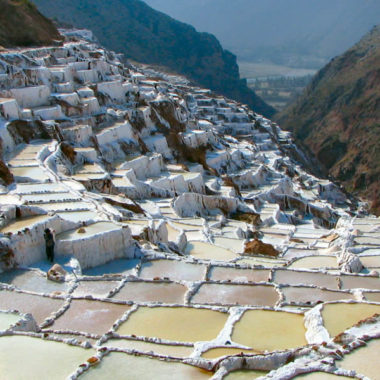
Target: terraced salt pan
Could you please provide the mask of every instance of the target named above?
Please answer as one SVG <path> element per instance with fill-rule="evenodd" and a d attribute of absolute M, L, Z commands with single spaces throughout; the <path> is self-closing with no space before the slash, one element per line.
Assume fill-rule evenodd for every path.
<path fill-rule="evenodd" d="M 127 282 L 118 293 L 113 296 L 114 299 L 126 301 L 143 302 L 157 302 L 173 304 L 184 304 L 184 296 L 188 289 L 183 285 L 175 283 L 160 283 L 138 282 L 132 282 Z"/>
<path fill-rule="evenodd" d="M 333 303 L 324 305 L 321 313 L 324 323 L 324 325 L 331 337 L 336 336 L 352 326 L 361 320 L 368 318 L 377 313 L 380 313 L 380 305 L 369 304 L 365 303 Z"/>
<path fill-rule="evenodd" d="M 60 299 L 56 299 L 23 293 L 16 292 L 14 291 L 0 290 L 0 304 L 1 309 L 6 310 L 17 310 L 25 314 L 31 313 L 38 324 L 40 324 L 53 313 L 58 311 L 64 304 L 64 300 Z"/>
<path fill-rule="evenodd" d="M 83 297 L 89 295 L 96 297 L 101 297 L 103 298 L 107 296 L 109 292 L 116 288 L 120 283 L 116 281 L 80 281 L 78 285 L 72 294 L 75 297 Z"/>
<path fill-rule="evenodd" d="M 380 292 L 363 292 L 363 294 L 367 301 L 372 302 L 379 302 L 380 304 Z"/>
<path fill-rule="evenodd" d="M 67 190 L 62 184 L 54 183 L 32 184 L 34 183 L 26 184 L 28 183 L 25 183 L 21 184 L 17 184 L 16 187 L 16 193 L 21 195 L 26 194 L 39 194 L 55 192 L 59 193 L 60 192 L 67 192 Z"/>
<path fill-rule="evenodd" d="M 225 380 L 249 380 L 258 378 L 266 375 L 268 372 L 263 371 L 243 370 L 237 370 L 231 372 L 222 379 Z"/>
<path fill-rule="evenodd" d="M 69 211 L 88 210 L 92 208 L 93 208 L 92 204 L 88 202 L 83 202 L 79 201 L 77 202 L 61 202 L 38 204 L 38 207 L 48 212 L 51 211 L 55 211 L 60 212 Z"/>
<path fill-rule="evenodd" d="M 126 305 L 115 304 L 107 302 L 84 300 L 72 300 L 69 309 L 64 312 L 54 323 L 51 328 L 55 330 L 65 330 L 92 333 L 92 334 L 103 335 L 111 328 L 115 321 L 119 319 L 130 307 Z"/>
<path fill-rule="evenodd" d="M 47 277 L 35 271 L 23 270 L 14 270 L 0 274 L 0 282 L 10 284 L 15 286 L 22 290 L 39 293 L 51 293 L 56 292 L 63 293 L 67 292 L 69 287 L 67 283 L 59 283 L 48 280 Z"/>
<path fill-rule="evenodd" d="M 287 261 L 283 260 L 269 259 L 261 257 L 253 257 L 243 256 L 243 258 L 242 259 L 238 259 L 237 262 L 239 264 L 245 264 L 255 266 L 263 266 L 269 268 L 277 267 L 281 267 L 286 265 Z"/>
<path fill-rule="evenodd" d="M 339 267 L 336 257 L 332 256 L 309 256 L 307 257 L 301 258 L 295 261 L 287 267 L 289 268 L 296 269 L 314 269 L 327 268 L 338 269 Z"/>
<path fill-rule="evenodd" d="M 52 217 L 48 215 L 39 215 L 37 216 L 27 217 L 15 220 L 0 230 L 1 233 L 10 233 L 8 232 L 14 233 L 22 230 L 26 228 L 31 228 L 33 225 L 47 221 L 47 220 Z"/>
<path fill-rule="evenodd" d="M 70 211 L 66 212 L 59 212 L 58 214 L 62 219 L 74 222 L 84 222 L 94 220 L 99 217 L 97 213 L 93 211 Z"/>
<path fill-rule="evenodd" d="M 313 287 L 300 287 L 282 287 L 281 290 L 285 298 L 285 302 L 289 303 L 293 302 L 305 304 L 312 304 L 329 301 L 348 300 L 355 300 L 355 296 L 347 292 L 332 291 L 328 290 L 324 290 Z"/>
<path fill-rule="evenodd" d="M 8 329 L 17 322 L 21 319 L 20 315 L 13 313 L 8 313 L 0 311 L 0 331 L 3 331 Z"/>
<path fill-rule="evenodd" d="M 177 228 L 184 231 L 195 231 L 193 230 L 199 231 L 197 230 L 202 229 L 202 226 L 193 224 L 187 224 L 176 222 L 171 222 L 172 225 Z"/>
<path fill-rule="evenodd" d="M 22 166 L 20 167 L 11 167 L 10 170 L 14 177 L 16 182 L 44 182 L 49 180 L 49 176 L 47 174 L 43 169 L 38 166 Z"/>
<path fill-rule="evenodd" d="M 228 249 L 235 253 L 242 253 L 244 249 L 243 248 L 243 240 L 226 238 L 216 237 L 214 239 L 214 244 L 220 247 L 223 247 Z"/>
<path fill-rule="evenodd" d="M 266 269 L 241 269 L 230 267 L 213 266 L 210 270 L 209 275 L 209 279 L 216 281 L 224 281 L 247 282 L 265 282 L 269 281 L 270 270 Z"/>
<path fill-rule="evenodd" d="M 92 368 L 81 376 L 81 379 L 102 380 L 106 378 L 122 380 L 136 379 L 143 380 L 151 380 L 154 373 L 154 380 L 167 380 L 175 377 L 182 380 L 194 380 L 209 379 L 213 374 L 196 367 L 180 363 L 164 361 L 154 359 L 146 357 L 128 355 L 123 353 L 114 352 L 104 357 L 100 364 Z"/>
<path fill-rule="evenodd" d="M 273 286 L 247 285 L 240 285 L 208 284 L 202 284 L 200 288 L 194 296 L 192 297 L 191 302 L 197 304 L 241 305 L 264 306 L 274 306 L 279 299 L 279 295 Z"/>
<path fill-rule="evenodd" d="M 338 289 L 338 277 L 322 273 L 301 271 L 287 270 L 278 269 L 274 272 L 272 281 L 278 284 L 301 285 L 315 285 L 321 287 L 325 287 L 331 289 Z"/>
<path fill-rule="evenodd" d="M 190 342 L 205 341 L 215 339 L 224 326 L 227 320 L 228 314 L 212 310 L 181 307 L 156 307 L 152 308 L 146 307 L 139 307 L 137 311 L 133 312 L 126 321 L 118 328 L 117 333 L 121 335 L 132 335 L 150 337 L 154 337 L 168 340 L 182 342 Z"/>
<path fill-rule="evenodd" d="M 166 260 L 156 260 L 144 263 L 141 267 L 139 277 L 143 279 L 166 278 L 173 280 L 194 281 L 198 281 L 204 279 L 206 267 L 203 265 L 199 265 L 187 263 L 182 261 L 172 260 Z"/>
<path fill-rule="evenodd" d="M 174 228 L 169 225 L 167 225 L 168 235 L 168 240 L 171 241 L 176 241 L 180 233 L 180 231 Z"/>
<path fill-rule="evenodd" d="M 166 355 L 179 358 L 185 358 L 189 357 L 192 353 L 194 349 L 192 346 L 169 345 L 167 344 L 159 344 L 136 340 L 126 339 L 111 339 L 102 345 L 108 347 L 126 349 L 142 351 L 147 353 L 152 352 L 159 355 Z"/>
<path fill-rule="evenodd" d="M 208 260 L 223 261 L 229 261 L 236 258 L 236 254 L 230 250 L 207 243 L 199 241 L 189 241 L 186 247 L 186 253 L 198 259 Z"/>
<path fill-rule="evenodd" d="M 140 260 L 132 259 L 133 260 L 123 259 L 117 259 L 119 260 L 114 260 L 106 264 L 87 269 L 85 269 L 82 273 L 88 276 L 100 276 L 110 274 L 120 274 L 125 275 L 134 274 L 136 266 L 140 263 Z"/>
<path fill-rule="evenodd" d="M 40 339 L 26 336 L 4 336 L 0 338 L 0 380 L 34 380 L 45 379 L 60 380 L 66 378 L 75 371 L 80 364 L 83 363 L 96 352 L 91 349 L 86 349 L 44 339 Z"/>
<path fill-rule="evenodd" d="M 255 354 L 254 350 L 243 349 L 239 348 L 227 347 L 219 347 L 217 348 L 213 348 L 202 353 L 201 357 L 207 359 L 215 359 L 220 357 L 234 355 L 238 355 L 242 353 L 249 354 Z"/>
<path fill-rule="evenodd" d="M 360 256 L 360 260 L 365 267 L 370 268 L 379 268 L 380 266 L 380 255 L 375 255 L 377 256 Z"/>
<path fill-rule="evenodd" d="M 379 379 L 380 367 L 379 357 L 380 347 L 380 339 L 375 339 L 367 343 L 365 347 L 358 348 L 348 355 L 344 356 L 343 360 L 336 362 L 336 365 L 347 370 L 355 370 L 359 374 L 364 375 L 371 379 Z"/>
<path fill-rule="evenodd" d="M 32 194 L 24 195 L 23 198 L 26 201 L 30 203 L 48 203 L 50 202 L 55 203 L 67 201 L 73 201 L 82 199 L 83 198 L 78 195 L 76 195 L 72 193 L 67 192 L 65 193 L 56 193 L 36 194 Z"/>
<path fill-rule="evenodd" d="M 82 233 L 80 228 L 73 230 L 68 231 L 58 235 L 57 238 L 59 240 L 73 240 L 86 238 L 90 236 L 96 235 L 96 234 L 120 229 L 121 227 L 111 222 L 98 222 L 84 227 L 84 232 Z"/>
<path fill-rule="evenodd" d="M 341 276 L 342 289 L 353 289 L 358 288 L 375 290 L 380 289 L 380 278 L 378 277 L 362 276 L 342 275 L 344 276 Z"/>
<path fill-rule="evenodd" d="M 303 314 L 298 314 L 278 311 L 262 310 L 246 310 L 239 321 L 235 323 L 232 336 L 233 341 L 246 346 L 251 347 L 255 350 L 262 351 L 269 351 L 289 349 L 303 346 L 307 344 L 305 337 L 305 328 L 303 322 Z"/>

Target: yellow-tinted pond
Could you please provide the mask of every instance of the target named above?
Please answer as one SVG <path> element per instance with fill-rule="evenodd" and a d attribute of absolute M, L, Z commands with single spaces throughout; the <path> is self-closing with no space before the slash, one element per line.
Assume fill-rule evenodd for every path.
<path fill-rule="evenodd" d="M 297 314 L 284 312 L 265 310 L 248 310 L 243 315 L 241 319 L 235 324 L 232 336 L 232 340 L 236 342 L 252 348 L 259 351 L 270 351 L 288 349 L 302 346 L 307 344 L 305 337 L 305 331 L 302 314 Z"/>
<path fill-rule="evenodd" d="M 86 362 L 87 359 L 94 355 L 95 351 L 91 349 L 85 349 L 78 347 L 70 346 L 64 343 L 55 342 L 24 336 L 7 336 L 5 337 L 0 337 L 0 380 L 38 380 L 43 379 L 56 380 L 61 380 L 66 378 L 77 369 L 80 364 Z"/>
<path fill-rule="evenodd" d="M 363 303 L 356 303 L 352 304 L 344 303 L 333 303 L 324 305 L 322 312 L 323 319 L 325 328 L 328 330 L 329 334 L 333 337 L 343 332 L 347 329 L 351 327 L 361 320 L 365 319 L 371 316 L 376 313 L 380 313 L 380 305 L 375 305 Z"/>
<path fill-rule="evenodd" d="M 183 358 L 189 357 L 192 353 L 194 349 L 192 346 L 184 346 L 161 344 L 157 344 L 143 341 L 124 339 L 111 339 L 102 345 L 104 346 L 109 347 L 136 350 L 148 353 L 152 351 L 156 354 L 161 355 L 166 355 L 174 357 Z"/>
<path fill-rule="evenodd" d="M 290 268 L 298 269 L 303 268 L 308 269 L 331 268 L 335 269 L 339 268 L 336 258 L 331 256 L 308 256 L 310 257 L 305 257 L 297 260 L 292 263 L 289 267 Z"/>
<path fill-rule="evenodd" d="M 151 337 L 155 337 L 168 340 L 186 342 L 192 342 L 212 340 L 217 336 L 223 327 L 228 317 L 228 314 L 206 309 L 200 309 L 181 307 L 157 307 L 153 308 L 145 307 L 139 307 L 137 311 L 133 312 L 129 317 L 118 329 L 117 333 L 121 335 L 131 335 Z"/>
<path fill-rule="evenodd" d="M 145 357 L 129 355 L 122 353 L 113 352 L 105 357 L 100 364 L 92 368 L 81 376 L 81 379 L 98 380 L 110 379 L 125 380 L 157 380 L 179 379 L 184 380 L 197 380 L 208 379 L 214 374 L 199 368 L 180 363 L 164 361 Z"/>
<path fill-rule="evenodd" d="M 249 380 L 258 378 L 262 376 L 264 376 L 269 372 L 264 371 L 246 370 L 236 370 L 238 371 L 233 371 L 224 377 L 223 376 L 223 380 Z"/>
<path fill-rule="evenodd" d="M 0 331 L 6 330 L 12 325 L 19 321 L 21 319 L 20 315 L 12 313 L 10 313 L 0 312 Z"/>
<path fill-rule="evenodd" d="M 37 216 L 28 217 L 24 218 L 15 220 L 0 230 L 0 232 L 4 233 L 8 233 L 10 232 L 14 233 L 18 231 L 22 230 L 26 228 L 30 228 L 35 224 L 44 222 L 50 218 L 52 217 L 48 215 L 39 215 Z"/>
<path fill-rule="evenodd" d="M 367 343 L 367 346 L 359 348 L 344 357 L 342 361 L 336 362 L 336 365 L 347 370 L 355 370 L 359 374 L 364 375 L 371 379 L 375 380 L 380 378 L 380 363 L 379 359 L 380 347 L 380 339 L 376 339 L 371 341 Z"/>
<path fill-rule="evenodd" d="M 199 259 L 207 260 L 228 261 L 232 260 L 232 259 L 236 258 L 236 254 L 229 250 L 224 248 L 213 245 L 208 243 L 197 241 L 192 241 L 187 243 L 186 249 L 186 253 L 195 257 Z"/>
<path fill-rule="evenodd" d="M 202 353 L 201 357 L 208 359 L 214 359 L 225 356 L 230 355 L 237 355 L 241 353 L 252 354 L 256 353 L 255 352 L 254 350 L 250 350 L 238 348 L 226 347 L 219 347 L 217 348 L 213 348 L 203 353 Z"/>

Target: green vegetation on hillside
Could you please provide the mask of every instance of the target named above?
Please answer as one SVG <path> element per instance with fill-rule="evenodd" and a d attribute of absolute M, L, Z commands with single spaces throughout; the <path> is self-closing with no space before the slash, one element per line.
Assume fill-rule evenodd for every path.
<path fill-rule="evenodd" d="M 318 159 L 323 166 L 326 172 L 341 182 L 348 189 L 372 201 L 372 210 L 380 215 L 380 27 L 378 26 L 363 38 L 359 43 L 342 55 L 334 59 L 325 67 L 317 73 L 303 95 L 298 101 L 283 112 L 276 116 L 276 119 L 283 128 L 292 130 L 296 139 L 310 150 Z"/>
<path fill-rule="evenodd" d="M 56 28 L 52 22 L 44 17 L 40 13 L 32 3 L 27 0 L 0 0 L 0 45 L 4 47 L 31 46 L 35 46 L 48 45 L 52 44 L 54 40 L 59 40 L 61 38 Z"/>
<path fill-rule="evenodd" d="M 213 35 L 206 33 L 199 33 L 191 26 L 177 21 L 162 13 L 154 10 L 139 0 L 53 0 L 33 0 L 45 15 L 76 26 L 91 29 L 104 46 L 115 51 L 124 53 L 126 57 L 142 63 L 164 66 L 177 73 L 182 74 L 201 86 L 209 88 L 226 96 L 247 104 L 257 112 L 262 113 L 269 117 L 273 114 L 274 109 L 268 105 L 247 87 L 246 81 L 240 79 L 238 66 L 234 55 L 228 51 L 224 50 L 218 41 Z"/>

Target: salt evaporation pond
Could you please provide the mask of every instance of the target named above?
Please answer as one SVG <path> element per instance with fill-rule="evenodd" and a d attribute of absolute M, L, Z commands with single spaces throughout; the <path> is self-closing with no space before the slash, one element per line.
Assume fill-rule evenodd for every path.
<path fill-rule="evenodd" d="M 112 352 L 103 359 L 99 365 L 93 367 L 81 376 L 80 379 L 99 380 L 109 379 L 126 380 L 136 379 L 143 380 L 150 380 L 153 378 L 156 380 L 169 380 L 175 378 L 183 380 L 196 380 L 209 379 L 213 374 L 202 369 L 181 363 L 159 360 L 147 357 L 135 356 L 122 353 Z"/>
<path fill-rule="evenodd" d="M 121 335 L 131 335 L 160 338 L 173 341 L 186 342 L 192 342 L 212 340 L 217 336 L 223 327 L 228 317 L 228 314 L 212 310 L 181 307 L 139 307 L 137 311 L 133 312 L 126 321 L 118 328 L 117 333 Z"/>
<path fill-rule="evenodd" d="M 65 344 L 26 336 L 5 336 L 0 338 L 0 380 L 40 380 L 42 379 L 61 380 L 66 378 L 77 369 L 80 364 L 83 363 L 96 352 L 91 349 L 86 349 Z"/>
<path fill-rule="evenodd" d="M 216 246 L 212 244 L 199 241 L 192 241 L 187 243 L 186 249 L 186 253 L 198 259 L 209 260 L 224 261 L 228 261 L 236 258 L 236 254 L 229 250 L 221 247 Z"/>
<path fill-rule="evenodd" d="M 10 327 L 21 319 L 20 315 L 13 313 L 8 313 L 0 311 L 0 331 L 6 330 L 10 328 Z"/>
<path fill-rule="evenodd" d="M 273 286 L 234 285 L 214 284 L 202 284 L 200 288 L 191 300 L 192 303 L 201 304 L 241 305 L 266 306 L 274 306 L 279 299 L 279 295 Z"/>
<path fill-rule="evenodd" d="M 99 222 L 73 230 L 68 231 L 58 235 L 56 240 L 71 240 L 82 239 L 96 234 L 110 231 L 120 229 L 121 227 L 111 222 Z"/>
<path fill-rule="evenodd" d="M 270 270 L 264 269 L 241 269 L 229 267 L 222 267 L 214 266 L 210 271 L 209 278 L 215 281 L 225 281 L 248 282 L 268 282 L 270 274 Z"/>
<path fill-rule="evenodd" d="M 39 215 L 37 216 L 27 217 L 15 220 L 0 230 L 1 233 L 15 233 L 22 230 L 26 228 L 30 228 L 35 224 L 44 222 L 51 218 L 51 216 L 47 215 Z"/>
<path fill-rule="evenodd" d="M 124 301 L 145 302 L 157 302 L 173 304 L 184 304 L 184 296 L 188 289 L 183 285 L 175 283 L 161 283 L 139 282 L 128 282 L 112 297 L 115 299 Z"/>
<path fill-rule="evenodd" d="M 305 269 L 311 269 L 328 268 L 337 269 L 339 268 L 336 257 L 328 256 L 310 256 L 302 258 L 301 258 L 295 261 L 290 265 L 287 268 L 298 269 L 304 268 Z"/>
<path fill-rule="evenodd" d="M 197 281 L 202 280 L 205 276 L 206 267 L 202 265 L 191 264 L 182 261 L 170 260 L 164 260 L 156 260 L 144 263 L 141 268 L 140 272 L 139 277 L 143 279 L 166 278 L 173 280 L 193 281 Z"/>
<path fill-rule="evenodd" d="M 53 313 L 59 310 L 63 306 L 64 300 L 23 293 L 14 292 L 5 290 L 0 290 L 0 307 L 4 310 L 17 310 L 23 313 L 31 313 L 38 324 L 40 324 Z"/>
<path fill-rule="evenodd" d="M 307 344 L 305 337 L 305 328 L 303 322 L 303 314 L 298 314 L 278 311 L 262 310 L 246 310 L 240 320 L 236 322 L 233 329 L 232 340 L 238 343 L 252 348 L 259 351 L 269 351 L 289 349 L 303 346 Z"/>
<path fill-rule="evenodd" d="M 115 321 L 119 319 L 131 306 L 121 305 L 107 302 L 84 300 L 72 300 L 69 309 L 64 312 L 54 323 L 52 327 L 55 330 L 63 330 L 85 332 L 99 335 L 103 335 L 111 328 Z"/>
<path fill-rule="evenodd" d="M 360 321 L 380 312 L 380 305 L 369 304 L 365 303 L 331 303 L 323 306 L 322 312 L 321 312 L 325 327 L 328 331 L 331 337 L 336 336 Z"/>
<path fill-rule="evenodd" d="M 376 339 L 367 343 L 367 345 L 363 347 L 359 348 L 355 350 L 351 353 L 345 356 L 341 361 L 337 361 L 336 365 L 347 370 L 355 370 L 359 374 L 364 375 L 371 379 L 379 379 L 380 369 L 379 352 L 380 354 L 380 339 Z"/>

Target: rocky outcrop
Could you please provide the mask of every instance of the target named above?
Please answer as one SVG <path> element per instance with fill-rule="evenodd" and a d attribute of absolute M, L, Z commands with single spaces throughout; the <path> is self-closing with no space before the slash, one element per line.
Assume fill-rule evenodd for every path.
<path fill-rule="evenodd" d="M 282 113 L 276 116 L 276 120 L 280 123 L 283 128 L 293 131 L 296 140 L 309 150 L 318 160 L 324 172 L 332 176 L 343 184 L 347 190 L 352 191 L 372 202 L 372 210 L 380 214 L 380 130 L 379 126 L 380 112 L 379 104 L 380 98 L 379 86 L 380 82 L 380 26 L 376 27 L 357 44 L 344 54 L 334 59 L 325 67 L 317 73 L 312 82 L 300 99 Z"/>
<path fill-rule="evenodd" d="M 0 46 L 6 47 L 27 46 L 35 46 L 50 45 L 62 39 L 59 33 L 53 23 L 42 15 L 30 1 L 26 0 L 0 0 Z"/>
<path fill-rule="evenodd" d="M 246 243 L 245 246 L 244 250 L 244 254 L 251 255 L 262 255 L 276 257 L 278 256 L 280 252 L 278 251 L 270 244 L 265 243 L 256 238 L 255 239 Z"/>

